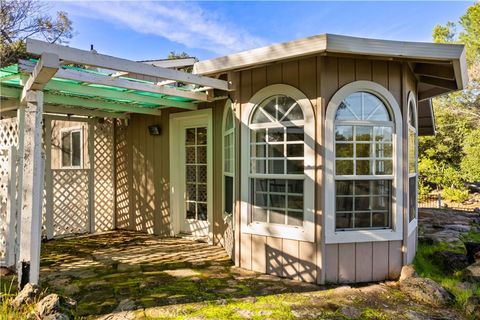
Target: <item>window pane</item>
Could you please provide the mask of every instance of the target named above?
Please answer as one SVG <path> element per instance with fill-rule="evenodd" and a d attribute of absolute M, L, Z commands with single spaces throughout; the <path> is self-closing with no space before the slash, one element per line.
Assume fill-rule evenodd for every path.
<path fill-rule="evenodd" d="M 266 161 L 265 159 L 262 159 L 258 160 L 252 160 L 251 163 L 251 172 L 254 173 L 266 173 Z"/>
<path fill-rule="evenodd" d="M 300 196 L 288 195 L 288 208 L 291 209 L 298 209 L 303 210 L 303 196 Z"/>
<path fill-rule="evenodd" d="M 415 133 L 413 130 L 409 130 L 408 141 L 408 157 L 409 173 L 416 173 L 416 168 L 415 141 Z"/>
<path fill-rule="evenodd" d="M 353 181 L 336 181 L 336 194 L 339 195 L 353 195 Z"/>
<path fill-rule="evenodd" d="M 195 219 L 196 217 L 196 203 L 194 202 L 187 202 L 186 205 L 186 219 Z"/>
<path fill-rule="evenodd" d="M 350 213 L 337 213 L 336 216 L 336 229 L 348 229 L 353 228 L 353 215 L 350 211 Z"/>
<path fill-rule="evenodd" d="M 369 160 L 357 160 L 356 163 L 356 174 L 359 175 L 370 175 L 371 173 L 371 161 Z"/>
<path fill-rule="evenodd" d="M 258 193 L 258 191 L 255 195 L 254 202 L 255 205 L 261 207 L 267 207 L 268 205 L 268 194 L 266 193 Z"/>
<path fill-rule="evenodd" d="M 267 212 L 265 209 L 257 207 L 253 207 L 252 212 L 252 221 L 261 222 L 267 222 Z"/>
<path fill-rule="evenodd" d="M 207 166 L 205 165 L 197 165 L 197 182 L 203 183 L 207 183 Z"/>
<path fill-rule="evenodd" d="M 375 141 L 380 142 L 380 141 L 387 142 L 392 142 L 392 128 L 390 127 L 375 127 Z"/>
<path fill-rule="evenodd" d="M 336 130 L 335 135 L 336 141 L 353 141 L 353 127 L 351 126 L 336 126 Z"/>
<path fill-rule="evenodd" d="M 62 133 L 62 166 L 66 166 L 67 167 L 71 166 L 71 145 L 70 132 L 66 132 Z"/>
<path fill-rule="evenodd" d="M 302 226 L 303 224 L 303 212 L 296 212 L 288 211 L 288 215 L 287 224 L 293 226 Z"/>
<path fill-rule="evenodd" d="M 356 146 L 356 157 L 371 157 L 371 144 L 359 143 L 357 143 Z"/>
<path fill-rule="evenodd" d="M 370 212 L 356 212 L 355 215 L 355 228 L 369 228 L 371 225 L 370 216 L 371 218 Z"/>
<path fill-rule="evenodd" d="M 411 221 L 415 219 L 417 215 L 417 177 L 411 177 L 413 178 L 409 178 L 409 221 Z"/>
<path fill-rule="evenodd" d="M 343 211 L 352 211 L 353 209 L 353 197 L 337 197 L 336 200 L 336 207 L 338 212 Z"/>
<path fill-rule="evenodd" d="M 298 141 L 303 143 L 304 141 L 304 131 L 303 127 L 287 127 L 287 141 Z"/>
<path fill-rule="evenodd" d="M 196 180 L 196 166 L 192 165 L 186 165 L 186 181 L 189 182 L 195 182 Z"/>
<path fill-rule="evenodd" d="M 207 128 L 205 127 L 200 127 L 198 128 L 197 129 L 197 145 L 206 145 L 207 143 Z"/>
<path fill-rule="evenodd" d="M 196 160 L 195 147 L 187 147 L 185 148 L 186 156 L 186 163 L 195 163 Z"/>
<path fill-rule="evenodd" d="M 269 207 L 282 208 L 286 208 L 286 199 L 285 195 L 281 195 L 271 194 L 270 197 Z"/>
<path fill-rule="evenodd" d="M 76 132 L 72 132 L 72 166 L 80 166 L 81 164 L 81 135 L 79 131 L 74 131 Z"/>
<path fill-rule="evenodd" d="M 285 116 L 286 117 L 282 120 L 285 121 L 301 120 L 304 118 L 303 113 L 301 108 L 298 104 Z"/>
<path fill-rule="evenodd" d="M 186 128 L 185 144 L 188 145 L 195 145 L 196 141 L 196 129 L 194 128 L 188 128 L 187 130 Z"/>
<path fill-rule="evenodd" d="M 233 186 L 234 180 L 233 182 L 233 177 L 229 176 L 224 176 L 224 206 L 225 214 L 233 214 Z"/>
<path fill-rule="evenodd" d="M 266 129 L 257 129 L 255 130 L 251 130 L 251 142 L 266 142 Z"/>
<path fill-rule="evenodd" d="M 304 155 L 304 145 L 302 144 L 288 144 L 287 147 L 287 156 L 290 157 L 303 157 Z"/>
<path fill-rule="evenodd" d="M 375 212 L 373 213 L 372 214 L 372 227 L 379 228 L 386 228 L 390 227 L 389 220 L 389 213 L 385 212 Z"/>
<path fill-rule="evenodd" d="M 199 220 L 206 221 L 207 219 L 207 204 L 203 203 L 197 203 L 197 215 L 198 213 L 197 219 Z"/>
<path fill-rule="evenodd" d="M 207 147 L 205 146 L 199 146 L 201 147 L 197 147 L 197 163 L 206 164 L 207 162 Z"/>
<path fill-rule="evenodd" d="M 285 187 L 286 185 L 286 181 L 282 179 L 269 179 L 268 182 L 269 192 L 276 192 L 283 193 L 286 191 Z"/>
<path fill-rule="evenodd" d="M 353 158 L 353 144 L 349 143 L 345 144 L 341 144 L 337 143 L 336 146 L 336 154 L 335 152 L 336 157 L 341 158 L 348 157 Z"/>
<path fill-rule="evenodd" d="M 251 157 L 265 157 L 266 155 L 266 145 L 264 144 L 260 144 L 262 145 L 251 145 Z"/>
<path fill-rule="evenodd" d="M 336 160 L 336 174 L 339 175 L 353 175 L 353 160 Z"/>
<path fill-rule="evenodd" d="M 388 197 L 374 197 L 373 200 L 373 205 L 372 209 L 375 210 L 388 210 L 390 206 L 390 202 L 389 204 L 390 198 Z"/>
<path fill-rule="evenodd" d="M 269 157 L 284 157 L 284 144 L 269 144 L 268 147 L 268 151 Z"/>
<path fill-rule="evenodd" d="M 271 174 L 283 174 L 285 173 L 284 166 L 284 161 L 283 159 L 281 160 L 269 160 L 268 163 L 268 173 Z"/>
<path fill-rule="evenodd" d="M 369 141 L 373 140 L 372 138 L 372 134 L 373 128 L 369 126 L 355 126 L 356 132 L 356 141 Z"/>
<path fill-rule="evenodd" d="M 392 144 L 390 143 L 377 143 L 376 146 L 376 157 L 385 158 L 391 158 L 392 156 Z"/>
<path fill-rule="evenodd" d="M 280 128 L 269 128 L 267 134 L 269 143 L 270 142 L 280 142 L 284 141 L 284 128 L 282 127 Z"/>
<path fill-rule="evenodd" d="M 197 201 L 206 202 L 207 200 L 207 188 L 206 184 L 199 184 L 197 188 Z"/>
<path fill-rule="evenodd" d="M 187 183 L 186 186 L 186 199 L 188 200 L 195 201 L 196 199 L 196 184 L 191 184 Z"/>
<path fill-rule="evenodd" d="M 370 198 L 369 196 L 365 196 L 363 197 L 356 197 L 355 200 L 355 210 L 358 211 L 363 211 L 370 210 Z"/>
<path fill-rule="evenodd" d="M 287 160 L 287 174 L 300 174 L 304 173 L 304 164 L 303 160 Z"/>
<path fill-rule="evenodd" d="M 255 190 L 258 191 L 267 192 L 267 179 L 254 179 L 255 185 Z"/>
<path fill-rule="evenodd" d="M 376 174 L 388 175 L 392 174 L 393 171 L 392 160 L 377 160 L 376 163 Z"/>
<path fill-rule="evenodd" d="M 389 180 L 374 180 L 373 182 L 372 180 L 373 186 L 373 194 L 376 195 L 385 195 L 390 196 L 391 181 Z"/>
<path fill-rule="evenodd" d="M 367 180 L 365 181 L 355 181 L 355 195 L 369 195 L 371 191 L 370 189 L 371 183 L 372 182 Z"/>
<path fill-rule="evenodd" d="M 285 224 L 285 211 L 281 210 L 269 210 L 270 217 L 269 215 L 270 220 L 269 221 L 270 223 Z"/>
<path fill-rule="evenodd" d="M 360 108 L 359 104 L 353 103 L 349 103 L 345 101 L 341 103 L 336 112 L 336 115 L 335 120 L 358 120 L 358 111 L 360 111 L 359 106 Z"/>
<path fill-rule="evenodd" d="M 292 193 L 301 194 L 303 195 L 303 185 L 304 181 L 302 180 L 288 180 L 288 193 Z"/>

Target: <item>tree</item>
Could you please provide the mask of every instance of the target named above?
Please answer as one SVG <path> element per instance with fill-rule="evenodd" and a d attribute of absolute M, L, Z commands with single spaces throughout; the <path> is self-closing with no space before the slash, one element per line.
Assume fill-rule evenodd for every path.
<path fill-rule="evenodd" d="M 47 13 L 48 9 L 47 5 L 36 0 L 0 0 L 0 67 L 15 63 L 18 59 L 27 57 L 25 45 L 25 39 L 29 37 L 33 37 L 42 39 L 51 43 L 59 43 L 66 44 L 72 36 L 72 23 L 65 11 L 57 11 L 55 18 Z"/>

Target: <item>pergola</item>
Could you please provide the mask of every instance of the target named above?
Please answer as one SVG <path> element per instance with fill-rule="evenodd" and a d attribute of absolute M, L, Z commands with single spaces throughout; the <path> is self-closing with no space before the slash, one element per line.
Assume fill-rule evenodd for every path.
<path fill-rule="evenodd" d="M 44 167 L 42 156 L 42 119 L 44 113 L 75 115 L 89 117 L 108 117 L 125 119 L 132 113 L 160 115 L 163 108 L 177 108 L 195 111 L 198 103 L 212 101 L 216 99 L 213 93 L 231 91 L 231 86 L 227 81 L 180 71 L 177 68 L 193 64 L 193 59 L 170 60 L 149 62 L 138 62 L 59 45 L 52 44 L 29 38 L 26 43 L 27 52 L 39 59 L 20 60 L 18 64 L 0 69 L 0 110 L 2 114 L 9 112 L 17 112 L 19 128 L 17 152 L 20 158 L 18 185 L 22 205 L 19 209 L 19 249 L 17 261 L 18 275 L 22 285 L 28 282 L 37 283 L 39 275 Z"/>

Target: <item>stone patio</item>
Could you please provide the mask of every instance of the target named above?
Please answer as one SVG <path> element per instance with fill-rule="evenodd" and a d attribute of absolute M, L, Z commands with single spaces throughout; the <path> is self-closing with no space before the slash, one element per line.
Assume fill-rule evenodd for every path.
<path fill-rule="evenodd" d="M 452 308 L 434 308 L 414 302 L 402 293 L 395 282 L 355 286 L 323 287 L 256 273 L 235 267 L 222 248 L 183 238 L 159 238 L 141 233 L 117 231 L 102 234 L 67 238 L 42 243 L 41 285 L 44 290 L 69 296 L 78 301 L 78 318 L 125 319 L 354 319 L 464 319 Z"/>

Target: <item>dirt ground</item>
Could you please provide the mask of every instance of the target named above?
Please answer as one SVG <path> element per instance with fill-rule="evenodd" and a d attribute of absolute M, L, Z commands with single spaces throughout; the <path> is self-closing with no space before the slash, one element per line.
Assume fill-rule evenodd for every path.
<path fill-rule="evenodd" d="M 354 287 L 347 286 L 325 287 L 259 274 L 234 267 L 222 248 L 180 238 L 163 239 L 148 235 L 130 232 L 111 232 L 103 234 L 68 238 L 42 243 L 41 286 L 48 291 L 69 296 L 78 301 L 78 318 L 92 319 L 96 318 L 107 319 L 396 319 L 463 319 L 462 315 L 453 308 L 430 307 L 411 300 L 400 291 L 396 282 L 359 285 Z"/>

